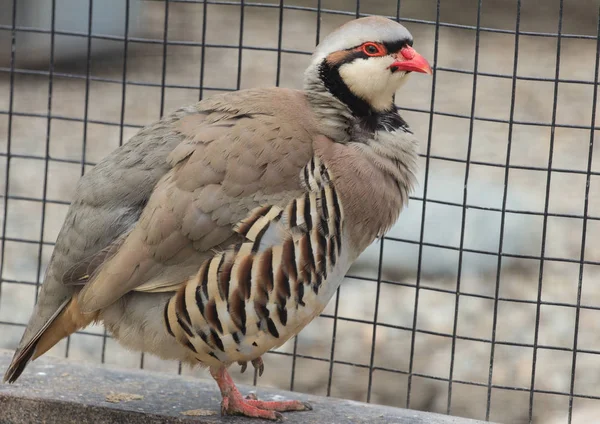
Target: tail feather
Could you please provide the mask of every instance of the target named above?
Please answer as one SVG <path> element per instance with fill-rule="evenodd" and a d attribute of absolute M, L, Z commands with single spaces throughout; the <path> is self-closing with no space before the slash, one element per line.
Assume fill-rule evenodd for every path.
<path fill-rule="evenodd" d="M 63 302 L 53 315 L 49 318 L 45 325 L 30 339 L 28 343 L 16 351 L 12 361 L 4 376 L 3 381 L 11 383 L 16 381 L 30 361 L 34 360 L 46 352 L 61 340 L 78 330 L 88 325 L 92 322 L 97 319 L 98 314 L 82 314 L 79 309 L 76 295 Z"/>
<path fill-rule="evenodd" d="M 30 362 L 31 358 L 35 351 L 35 344 L 31 348 L 17 352 L 14 357 L 12 361 L 3 378 L 3 382 L 14 383 L 19 377 L 22 373 L 29 362 Z"/>

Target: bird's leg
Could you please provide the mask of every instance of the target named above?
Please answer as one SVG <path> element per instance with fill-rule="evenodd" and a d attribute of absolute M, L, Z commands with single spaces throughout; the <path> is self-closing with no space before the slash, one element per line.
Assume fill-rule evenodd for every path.
<path fill-rule="evenodd" d="M 255 399 L 247 399 L 242 396 L 225 367 L 210 367 L 211 374 L 217 383 L 222 395 L 221 411 L 223 415 L 239 415 L 274 420 L 279 420 L 283 418 L 280 412 L 312 410 L 312 408 L 308 403 L 297 401 L 262 401 Z"/>

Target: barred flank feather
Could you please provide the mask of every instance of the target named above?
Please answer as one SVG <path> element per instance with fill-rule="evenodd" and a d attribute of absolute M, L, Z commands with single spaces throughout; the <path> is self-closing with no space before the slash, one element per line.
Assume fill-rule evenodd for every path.
<path fill-rule="evenodd" d="M 313 158 L 300 173 L 301 182 L 306 191 L 304 195 L 292 200 L 284 209 L 277 206 L 262 206 L 253 211 L 234 228 L 248 240 L 212 257 L 204 263 L 194 278 L 190 279 L 168 304 L 165 310 L 165 328 L 177 341 L 191 350 L 198 361 L 210 364 L 239 361 L 244 363 L 260 354 L 259 345 L 280 345 L 308 322 L 317 308 L 316 297 L 336 263 L 342 245 L 343 211 L 327 168 L 318 158 Z"/>

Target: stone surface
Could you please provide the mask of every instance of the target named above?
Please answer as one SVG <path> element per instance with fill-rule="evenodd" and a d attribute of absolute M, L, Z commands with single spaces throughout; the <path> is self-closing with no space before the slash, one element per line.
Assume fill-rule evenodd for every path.
<path fill-rule="evenodd" d="M 0 424 L 13 424 L 37 422 L 51 423 L 121 423 L 136 424 L 165 423 L 194 423 L 198 424 L 224 422 L 241 423 L 256 423 L 260 421 L 238 417 L 221 417 L 219 413 L 220 395 L 214 382 L 208 380 L 144 371 L 121 370 L 52 358 L 43 357 L 30 365 L 19 381 L 15 385 L 0 384 Z M 320 397 L 276 390 L 239 386 L 243 392 L 256 391 L 259 399 L 270 400 L 296 398 L 311 402 L 314 411 L 285 414 L 285 422 L 303 424 L 385 423 L 406 424 L 467 424 L 479 421 L 337 399 Z M 0 369 L 4 369 L 8 364 L 12 355 L 12 351 L 0 350 Z"/>

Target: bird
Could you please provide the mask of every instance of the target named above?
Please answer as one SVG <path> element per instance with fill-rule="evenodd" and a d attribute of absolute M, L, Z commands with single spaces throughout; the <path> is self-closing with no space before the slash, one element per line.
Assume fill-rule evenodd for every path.
<path fill-rule="evenodd" d="M 13 384 L 29 362 L 41 356 L 62 339 L 96 321 L 126 348 L 209 369 L 221 392 L 221 414 L 281 420 L 282 412 L 312 410 L 310 404 L 295 400 L 265 401 L 240 394 L 227 369 L 237 362 L 245 371 L 248 361 L 263 374 L 262 354 L 284 344 L 324 310 L 356 257 L 395 223 L 415 183 L 419 142 L 395 106 L 396 93 L 412 72 L 432 74 L 431 65 L 414 48 L 411 32 L 395 20 L 372 16 L 351 20 L 332 32 L 316 47 L 304 74 L 303 89 L 253 88 L 215 95 L 177 110 L 146 127 L 98 163 L 80 179 L 47 268 L 38 301 L 3 380 Z"/>

